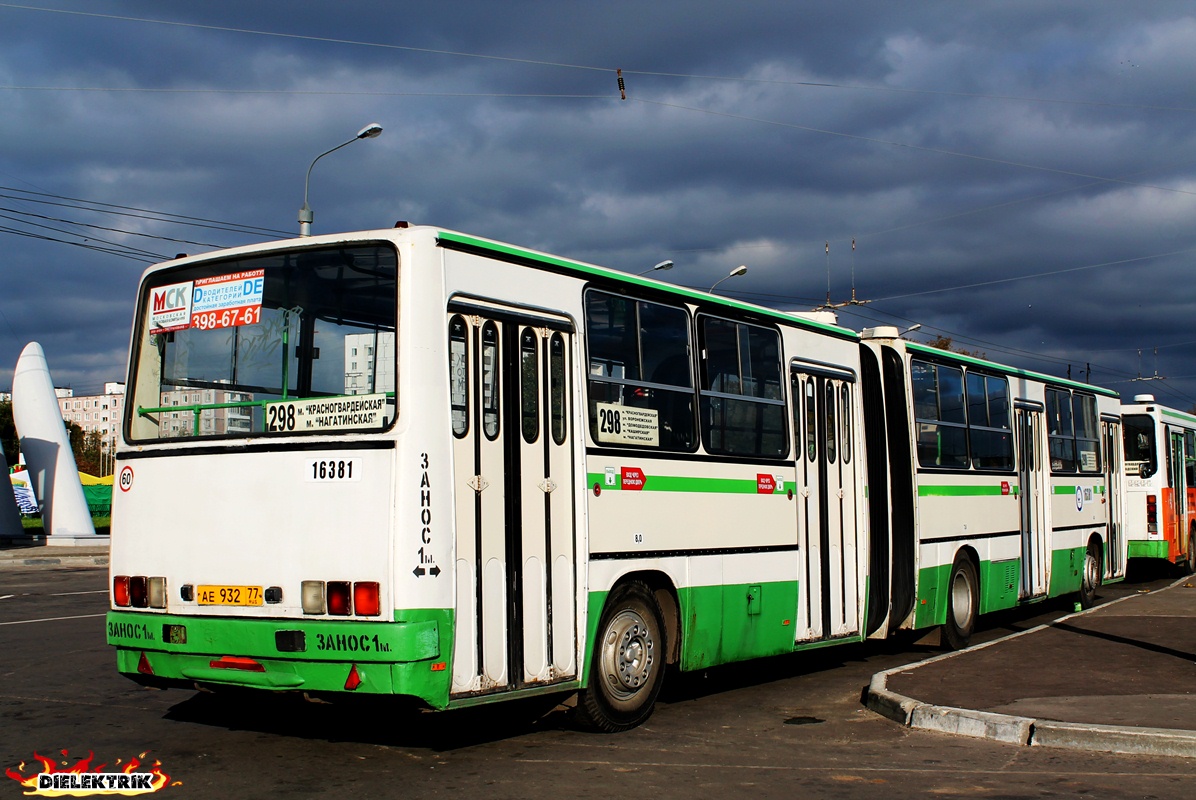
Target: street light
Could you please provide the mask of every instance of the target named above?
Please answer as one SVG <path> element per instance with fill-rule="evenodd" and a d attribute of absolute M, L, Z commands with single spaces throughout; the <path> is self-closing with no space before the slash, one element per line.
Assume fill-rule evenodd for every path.
<path fill-rule="evenodd" d="M 298 219 L 300 226 L 300 236 L 305 237 L 311 235 L 311 224 L 314 218 L 314 214 L 308 203 L 308 189 L 312 168 L 319 159 L 358 140 L 375 138 L 380 135 L 383 129 L 379 123 L 371 123 L 360 130 L 355 137 L 317 156 L 309 166 L 305 179 L 304 202 L 299 212 Z"/>
<path fill-rule="evenodd" d="M 740 265 L 733 270 L 726 276 L 715 283 L 708 292 L 713 293 L 715 288 L 724 281 L 733 277 L 737 277 L 746 274 L 748 269 L 746 265 Z"/>
<path fill-rule="evenodd" d="M 639 275 L 643 275 L 657 271 L 666 271 L 672 269 L 674 265 L 673 260 L 666 260 L 657 264 L 651 268 L 636 274 Z"/>

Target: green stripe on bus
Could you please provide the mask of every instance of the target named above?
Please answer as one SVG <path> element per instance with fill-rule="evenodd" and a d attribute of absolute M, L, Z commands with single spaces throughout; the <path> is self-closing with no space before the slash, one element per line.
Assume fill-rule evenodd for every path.
<path fill-rule="evenodd" d="M 1196 424 L 1196 417 L 1166 408 L 1160 408 L 1161 414 L 1166 417 L 1170 417 L 1191 424 Z"/>
<path fill-rule="evenodd" d="M 981 496 L 1001 496 L 1007 494 L 1016 496 L 1019 492 L 1017 485 L 1011 485 L 1007 490 L 1000 485 L 963 486 L 953 485 L 918 485 L 918 497 L 958 497 Z"/>
<path fill-rule="evenodd" d="M 644 475 L 643 485 L 629 491 L 683 492 L 715 494 L 759 494 L 757 479 L 693 477 L 658 475 Z M 591 486 L 596 485 L 605 491 L 622 491 L 621 478 L 617 478 L 614 484 L 606 484 L 604 473 L 587 473 L 587 483 Z M 787 480 L 773 492 L 764 492 L 763 494 L 782 494 L 795 488 L 795 483 Z"/>

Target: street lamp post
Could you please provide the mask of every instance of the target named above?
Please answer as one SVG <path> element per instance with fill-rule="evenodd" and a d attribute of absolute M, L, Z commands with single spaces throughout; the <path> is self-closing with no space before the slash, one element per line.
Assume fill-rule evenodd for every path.
<path fill-rule="evenodd" d="M 380 135 L 383 129 L 379 123 L 371 123 L 360 130 L 355 137 L 317 156 L 310 164 L 305 178 L 304 197 L 304 203 L 298 214 L 298 220 L 300 224 L 300 236 L 306 237 L 311 235 L 311 224 L 314 218 L 314 213 L 308 203 L 308 191 L 311 171 L 317 161 L 325 156 L 359 140 L 375 138 Z"/>
<path fill-rule="evenodd" d="M 733 270 L 726 276 L 715 283 L 708 292 L 713 294 L 715 288 L 724 281 L 734 277 L 737 277 L 746 274 L 748 269 L 746 265 L 740 265 Z"/>
<path fill-rule="evenodd" d="M 666 271 L 672 269 L 674 264 L 673 260 L 665 260 L 658 263 L 650 269 L 637 273 L 637 275 L 643 275 L 658 271 Z"/>

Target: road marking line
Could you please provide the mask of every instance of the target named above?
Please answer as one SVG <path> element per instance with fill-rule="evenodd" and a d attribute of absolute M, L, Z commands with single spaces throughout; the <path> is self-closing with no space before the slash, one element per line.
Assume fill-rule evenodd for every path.
<path fill-rule="evenodd" d="M 11 594 L 7 595 L 0 596 L 0 600 L 8 599 L 16 596 L 17 595 L 15 595 Z"/>
<path fill-rule="evenodd" d="M 62 596 L 81 595 L 103 593 L 107 593 L 109 589 L 104 589 L 102 590 L 95 590 L 71 592 L 56 593 L 52 593 L 46 596 Z"/>
<path fill-rule="evenodd" d="M 7 622 L 0 622 L 0 626 L 56 621 L 88 618 L 105 617 L 107 613 L 95 614 L 71 616 L 13 621 Z"/>

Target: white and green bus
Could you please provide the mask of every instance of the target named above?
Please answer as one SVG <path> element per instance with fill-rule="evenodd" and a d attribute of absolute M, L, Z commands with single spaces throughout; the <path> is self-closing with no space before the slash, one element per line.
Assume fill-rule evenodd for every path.
<path fill-rule="evenodd" d="M 147 270 L 141 282 L 130 350 L 129 399 L 117 461 L 108 634 L 121 672 L 146 685 L 256 688 L 313 696 L 399 695 L 439 710 L 547 692 L 579 692 L 578 718 L 591 728 L 613 731 L 635 726 L 650 714 L 667 665 L 691 670 L 957 620 L 948 641 L 962 645 L 977 612 L 1081 588 L 1075 561 L 1096 540 L 1105 577 L 1115 577 L 1102 454 L 1093 466 L 1087 422 L 1068 431 L 1073 460 L 1048 470 L 1046 414 L 1085 415 L 1103 390 L 1032 376 L 875 336 L 866 341 L 842 327 L 439 228 L 402 228 L 291 240 L 175 259 Z M 967 390 L 979 375 L 1009 378 L 1008 407 L 1033 407 L 1034 466 L 1023 479 L 1016 455 L 998 465 L 992 444 L 970 465 L 916 463 L 931 439 L 1013 434 L 986 393 L 990 411 L 949 435 L 952 419 L 924 422 L 924 364 L 958 366 Z M 1019 533 L 1018 499 L 1031 483 L 1037 496 L 1075 490 L 1032 514 L 1028 535 Z M 949 568 L 963 552 L 974 561 L 964 589 Z M 939 483 L 982 498 L 979 504 L 938 496 Z M 1012 517 L 985 494 L 1008 483 Z M 979 529 L 999 516 L 1001 531 Z"/>
<path fill-rule="evenodd" d="M 1116 392 L 1000 365 L 982 359 L 903 341 L 893 327 L 863 332 L 870 496 L 874 542 L 890 544 L 888 557 L 875 552 L 872 571 L 877 580 L 889 565 L 890 621 L 914 629 L 940 624 L 948 646 L 965 647 L 979 614 L 1078 592 L 1081 605 L 1090 606 L 1101 583 L 1123 580 L 1126 558 L 1119 399 Z M 888 528 L 888 537 L 875 529 Z"/>

